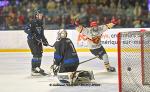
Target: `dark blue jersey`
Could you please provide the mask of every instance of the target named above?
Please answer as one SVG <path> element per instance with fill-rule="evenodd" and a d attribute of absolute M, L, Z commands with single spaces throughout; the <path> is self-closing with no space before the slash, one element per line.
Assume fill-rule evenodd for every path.
<path fill-rule="evenodd" d="M 72 42 L 69 38 L 63 38 L 60 40 L 55 42 L 54 46 L 55 48 L 54 56 L 55 62 L 53 62 L 57 65 L 61 65 L 65 67 L 70 66 L 75 66 L 79 64 L 79 59 L 76 51 L 74 46 Z"/>
<path fill-rule="evenodd" d="M 45 40 L 44 32 L 43 25 L 42 21 L 41 20 L 33 19 L 30 23 L 26 25 L 24 30 L 26 34 L 27 32 L 28 36 L 27 38 L 30 39 Z"/>

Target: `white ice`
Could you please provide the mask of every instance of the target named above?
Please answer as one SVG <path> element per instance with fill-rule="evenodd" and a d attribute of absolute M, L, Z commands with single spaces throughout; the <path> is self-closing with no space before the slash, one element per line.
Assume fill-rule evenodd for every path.
<path fill-rule="evenodd" d="M 30 76 L 31 70 L 31 61 L 32 55 L 29 53 L 0 53 L 0 92 L 80 92 L 118 92 L 118 81 L 117 72 L 115 73 L 109 73 L 105 72 L 103 62 L 98 59 L 93 60 L 83 64 L 79 66 L 78 70 L 90 70 L 94 71 L 95 79 L 96 82 L 101 84 L 101 86 L 72 86 L 74 87 L 66 86 L 49 86 L 49 84 L 54 80 L 50 77 L 47 77 L 33 78 Z M 53 59 L 53 53 L 51 52 L 47 53 L 44 53 L 43 55 L 42 64 L 42 68 L 44 68 L 46 72 L 50 72 L 50 68 L 48 68 L 52 65 Z M 116 67 L 116 71 L 117 69 L 117 57 L 116 53 L 108 53 L 110 62 L 111 65 Z M 87 52 L 81 52 L 77 54 L 79 54 L 80 62 L 87 59 L 94 57 L 91 53 Z"/>

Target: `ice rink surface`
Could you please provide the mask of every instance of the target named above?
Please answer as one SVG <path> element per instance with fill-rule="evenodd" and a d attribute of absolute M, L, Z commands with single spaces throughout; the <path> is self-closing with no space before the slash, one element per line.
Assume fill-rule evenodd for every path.
<path fill-rule="evenodd" d="M 78 70 L 89 70 L 94 72 L 95 78 L 95 82 L 96 82 L 102 85 L 100 86 L 49 86 L 49 85 L 54 79 L 51 77 L 44 77 L 34 78 L 30 76 L 31 70 L 31 61 L 32 55 L 29 53 L 0 53 L 0 92 L 118 92 L 118 77 L 117 72 L 115 73 L 109 73 L 105 72 L 104 67 L 103 61 L 101 61 L 98 59 L 92 60 L 79 66 Z M 47 53 L 44 53 L 43 55 L 42 64 L 42 68 L 45 69 L 46 72 L 50 72 L 50 66 L 52 65 L 53 59 L 53 53 L 51 52 Z M 80 62 L 91 58 L 94 57 L 90 52 L 81 52 L 79 53 L 78 53 L 80 61 Z M 116 67 L 116 71 L 117 69 L 117 54 L 115 53 L 108 53 L 110 62 L 111 65 Z"/>

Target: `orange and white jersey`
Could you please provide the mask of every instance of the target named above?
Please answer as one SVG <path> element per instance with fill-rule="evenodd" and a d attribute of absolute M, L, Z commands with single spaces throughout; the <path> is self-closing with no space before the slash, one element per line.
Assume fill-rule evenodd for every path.
<path fill-rule="evenodd" d="M 96 31 L 93 30 L 93 28 L 89 28 L 85 27 L 87 28 L 82 27 L 80 33 L 81 33 L 87 37 L 88 42 L 88 46 L 90 49 L 94 49 L 102 47 L 101 46 L 101 37 L 103 33 L 104 32 L 109 28 L 105 25 L 100 25 L 99 27 L 98 25 L 98 30 Z"/>

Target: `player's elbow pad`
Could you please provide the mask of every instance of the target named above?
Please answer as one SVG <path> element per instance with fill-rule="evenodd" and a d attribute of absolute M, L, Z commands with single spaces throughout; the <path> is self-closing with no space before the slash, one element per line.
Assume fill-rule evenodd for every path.
<path fill-rule="evenodd" d="M 84 27 L 80 26 L 75 29 L 80 33 L 82 32 L 83 28 Z"/>
<path fill-rule="evenodd" d="M 28 34 L 31 33 L 30 28 L 29 24 L 28 26 L 27 24 L 24 28 L 24 32 Z"/>

